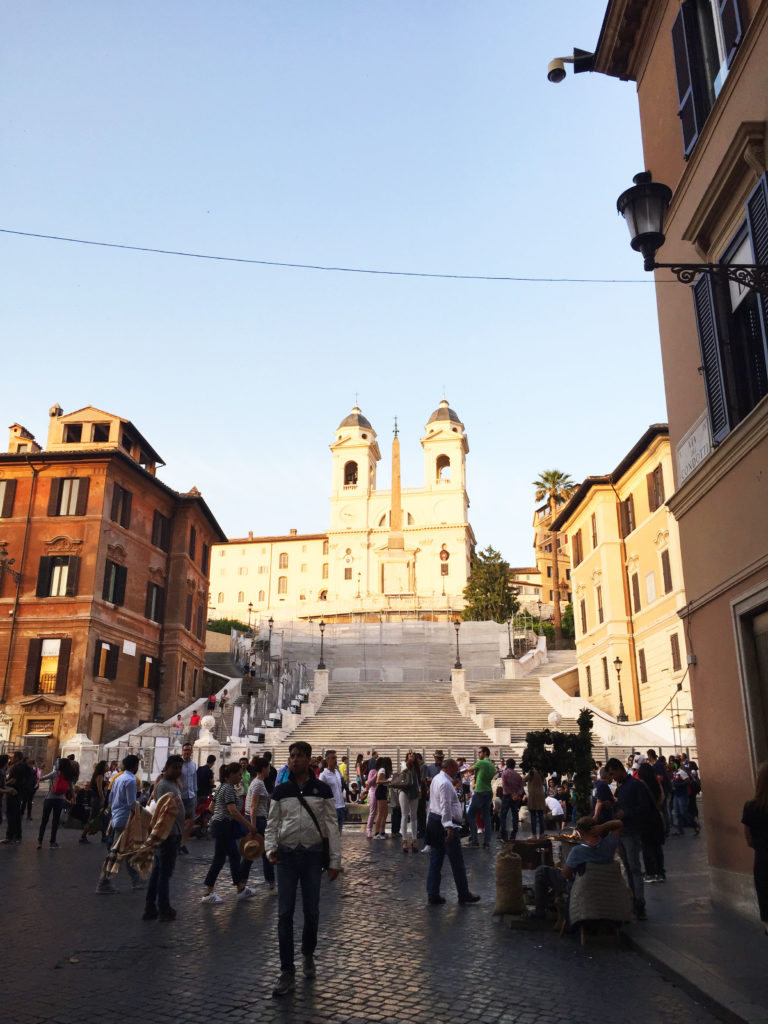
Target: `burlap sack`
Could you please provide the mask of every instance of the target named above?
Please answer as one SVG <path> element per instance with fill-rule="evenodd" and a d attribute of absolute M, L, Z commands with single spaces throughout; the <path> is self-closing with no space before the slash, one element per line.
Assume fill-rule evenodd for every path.
<path fill-rule="evenodd" d="M 523 895 L 522 870 L 522 862 L 520 856 L 513 852 L 509 843 L 505 845 L 496 857 L 496 900 L 494 910 L 494 915 L 515 914 L 522 914 L 526 910 Z"/>

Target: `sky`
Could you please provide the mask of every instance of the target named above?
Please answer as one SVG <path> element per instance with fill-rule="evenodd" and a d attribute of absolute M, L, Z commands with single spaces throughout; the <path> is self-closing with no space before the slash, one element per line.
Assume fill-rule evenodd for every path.
<path fill-rule="evenodd" d="M 421 435 L 444 394 L 467 428 L 469 515 L 479 546 L 493 545 L 514 566 L 532 565 L 533 480 L 544 470 L 559 469 L 577 480 L 611 471 L 650 424 L 666 420 L 654 292 L 614 202 L 643 166 L 635 85 L 588 73 L 548 83 L 549 59 L 596 46 L 606 0 L 523 2 L 519 0 L 178 0 L 88 2 L 6 0 L 0 11 L 0 193 L 4 198 L 0 229 L 252 260 L 433 274 L 594 279 L 628 283 L 462 280 L 300 269 L 162 255 L 0 233 L 0 317 L 5 425 L 20 421 L 45 445 L 49 407 L 59 402 L 66 413 L 91 404 L 132 421 L 167 463 L 159 477 L 181 492 L 197 485 L 228 537 L 327 529 L 334 430 L 357 400 L 380 440 L 379 486 L 388 487 L 393 420 L 400 426 L 403 487 L 423 485 Z"/>

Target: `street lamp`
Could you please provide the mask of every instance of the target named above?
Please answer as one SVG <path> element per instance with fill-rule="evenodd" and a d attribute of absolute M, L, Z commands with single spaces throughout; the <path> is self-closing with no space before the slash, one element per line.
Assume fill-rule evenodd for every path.
<path fill-rule="evenodd" d="M 248 628 L 250 633 L 251 627 L 251 620 L 253 609 L 253 603 L 249 601 L 248 608 Z"/>
<path fill-rule="evenodd" d="M 624 191 L 617 200 L 617 209 L 626 219 L 631 238 L 630 246 L 644 256 L 644 270 L 669 269 L 674 273 L 680 283 L 690 284 L 699 274 L 706 274 L 720 282 L 731 281 L 768 296 L 768 265 L 750 264 L 723 264 L 656 263 L 655 258 L 656 252 L 665 243 L 664 218 L 672 197 L 672 190 L 665 184 L 652 181 L 652 174 L 646 171 L 633 176 L 634 186 Z"/>
<path fill-rule="evenodd" d="M 540 637 L 543 633 L 542 622 L 542 602 L 540 597 L 537 602 L 538 608 L 539 623 L 538 626 L 538 634 Z"/>
<path fill-rule="evenodd" d="M 506 657 L 509 659 L 514 659 L 515 655 L 512 647 L 511 630 L 512 617 L 511 614 L 507 620 L 508 642 L 508 653 Z"/>
<path fill-rule="evenodd" d="M 624 709 L 620 677 L 622 665 L 622 660 L 617 656 L 613 663 L 617 674 L 619 694 L 619 712 L 617 716 L 617 721 L 622 722 L 627 722 L 628 718 Z"/>
<path fill-rule="evenodd" d="M 323 654 L 324 652 L 324 633 L 326 625 L 322 618 L 318 625 L 321 639 L 320 654 L 319 662 L 317 666 L 318 670 L 325 670 L 326 666 L 325 666 Z"/>
<path fill-rule="evenodd" d="M 456 634 L 456 660 L 454 668 L 457 669 L 462 669 L 462 665 L 460 660 L 459 645 L 459 634 L 461 623 L 457 618 L 453 623 Z"/>
<path fill-rule="evenodd" d="M 0 547 L 0 578 L 6 574 L 11 576 L 14 581 L 18 584 L 21 579 L 21 574 L 10 567 L 15 564 L 15 559 L 8 557 L 8 553 L 4 543 Z"/>

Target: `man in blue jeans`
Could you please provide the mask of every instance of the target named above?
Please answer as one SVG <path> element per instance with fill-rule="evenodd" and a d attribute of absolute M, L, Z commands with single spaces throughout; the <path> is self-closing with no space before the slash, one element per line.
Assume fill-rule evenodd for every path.
<path fill-rule="evenodd" d="M 285 996 L 295 988 L 294 945 L 293 921 L 298 885 L 301 884 L 304 921 L 302 936 L 303 972 L 306 979 L 313 979 L 316 973 L 314 954 L 317 944 L 321 877 L 323 866 L 323 838 L 328 840 L 330 859 L 328 878 L 332 881 L 338 876 L 341 863 L 341 844 L 333 793 L 327 784 L 317 779 L 310 771 L 311 745 L 298 740 L 289 747 L 288 778 L 273 790 L 265 837 L 265 852 L 270 862 L 277 865 L 278 905 L 278 936 L 281 966 L 281 973 L 273 991 L 273 997 Z"/>
<path fill-rule="evenodd" d="M 496 772 L 496 768 L 490 758 L 490 749 L 486 747 L 480 747 L 479 751 L 480 757 L 473 767 L 475 783 L 475 790 L 467 814 L 470 833 L 469 847 L 479 847 L 476 815 L 482 813 L 484 826 L 484 840 L 483 845 L 486 850 L 490 848 L 492 833 L 492 780 Z"/>

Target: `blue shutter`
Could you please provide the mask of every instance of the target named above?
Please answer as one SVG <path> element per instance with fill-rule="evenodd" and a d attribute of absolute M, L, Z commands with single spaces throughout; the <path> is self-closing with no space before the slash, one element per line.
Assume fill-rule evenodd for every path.
<path fill-rule="evenodd" d="M 717 445 L 725 438 L 732 428 L 729 412 L 721 356 L 721 343 L 716 311 L 715 300 L 711 275 L 705 273 L 701 275 L 692 290 L 702 359 L 702 363 L 713 444 Z"/>
<path fill-rule="evenodd" d="M 705 119 L 707 111 L 698 94 L 695 72 L 695 44 L 696 38 L 695 13 L 689 1 L 685 0 L 681 6 L 672 28 L 671 34 L 679 103 L 678 117 L 680 117 L 684 144 L 684 157 L 688 158 L 698 138 Z"/>
<path fill-rule="evenodd" d="M 743 36 L 743 29 L 738 7 L 738 0 L 719 0 L 719 11 L 725 47 L 726 64 L 729 69 Z"/>

